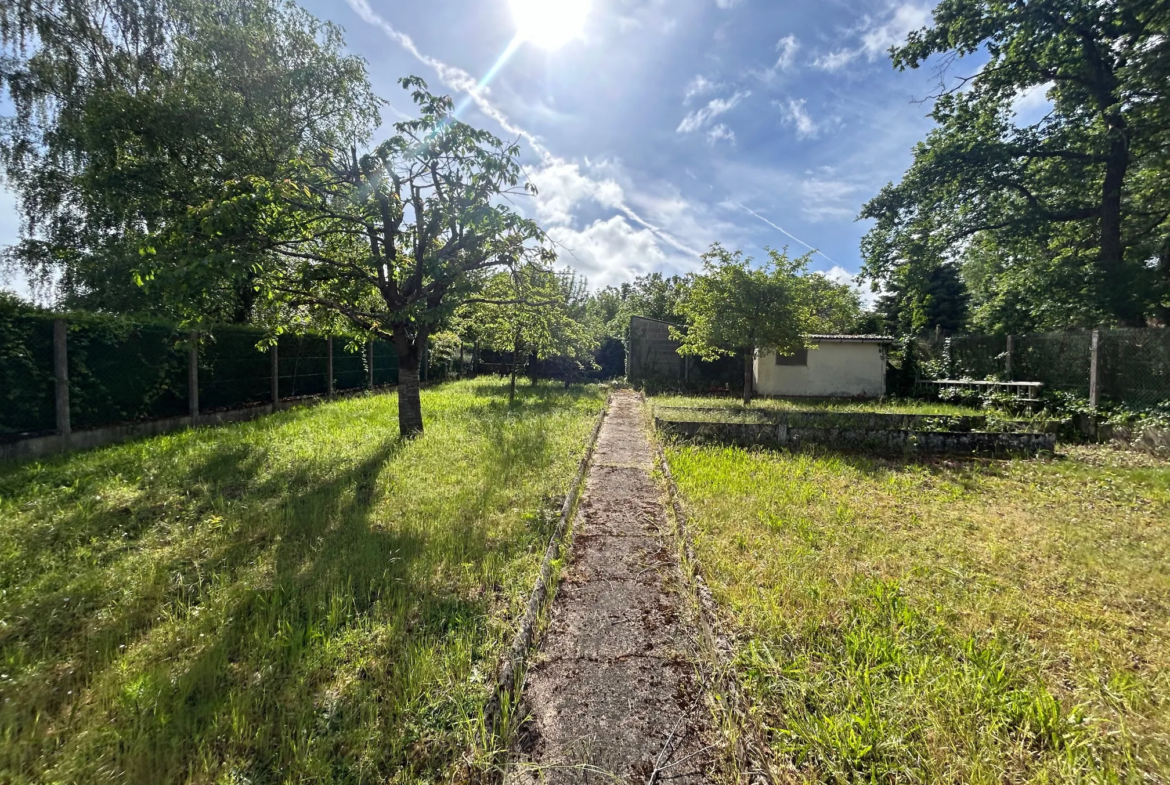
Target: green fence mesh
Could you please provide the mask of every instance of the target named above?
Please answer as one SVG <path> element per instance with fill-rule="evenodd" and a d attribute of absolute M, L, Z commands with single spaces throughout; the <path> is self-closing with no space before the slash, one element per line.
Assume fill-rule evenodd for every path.
<path fill-rule="evenodd" d="M 1148 408 L 1170 399 L 1170 329 L 1118 329 L 1099 331 L 1098 358 L 1098 388 L 1100 402 Z M 1018 335 L 1013 338 L 1011 380 L 1043 382 L 1045 390 L 1063 392 L 1086 398 L 1090 395 L 1092 360 L 1092 331 Z M 989 375 L 1007 376 L 1007 338 L 1003 336 L 977 336 L 959 335 L 940 341 L 930 337 L 917 340 L 915 350 L 920 372 L 925 378 L 985 378 Z"/>
<path fill-rule="evenodd" d="M 265 335 L 262 331 L 250 328 L 220 327 L 203 336 L 200 347 L 199 368 L 200 410 L 215 411 L 271 401 L 271 356 L 256 347 Z"/>
<path fill-rule="evenodd" d="M 951 374 L 960 378 L 968 378 L 982 380 L 990 378 L 1003 379 L 1006 374 L 1006 361 L 1007 341 L 1005 336 L 962 335 L 947 339 L 949 343 Z"/>
<path fill-rule="evenodd" d="M 1087 398 L 1089 393 L 1091 354 L 1091 332 L 1065 332 L 1064 333 L 1030 334 L 1018 336 L 1014 339 L 1013 366 L 1013 376 L 1020 381 L 1037 381 L 1044 383 L 1046 391 L 1060 391 Z"/>
<path fill-rule="evenodd" d="M 1099 375 L 1102 400 L 1119 402 L 1137 406 L 1152 406 L 1170 400 L 1170 330 L 1101 330 L 1099 350 Z"/>
<path fill-rule="evenodd" d="M 115 424 L 188 414 L 188 335 L 171 326 L 92 316 L 75 316 L 66 318 L 71 422 L 74 429 L 88 429 Z M 53 328 L 54 315 L 0 310 L 0 441 L 53 433 L 56 427 Z M 199 345 L 199 400 L 201 412 L 213 412 L 272 401 L 272 353 L 258 347 L 267 335 L 260 329 L 224 326 L 203 333 Z M 329 341 L 326 337 L 285 335 L 278 339 L 278 393 L 282 400 L 328 393 Z M 341 392 L 365 388 L 370 384 L 368 345 L 351 346 L 345 339 L 333 339 L 334 391 Z M 378 341 L 373 350 L 374 384 L 381 387 L 398 383 L 397 355 L 391 343 Z"/>
<path fill-rule="evenodd" d="M 55 426 L 55 387 L 53 367 L 53 331 L 51 319 L 0 313 L 0 440 L 14 439 L 18 436 L 53 432 Z"/>
<path fill-rule="evenodd" d="M 75 428 L 83 429 L 118 423 L 183 415 L 187 412 L 187 356 L 182 337 L 172 327 L 110 320 L 73 320 L 68 321 L 67 339 L 69 367 L 71 422 Z"/>

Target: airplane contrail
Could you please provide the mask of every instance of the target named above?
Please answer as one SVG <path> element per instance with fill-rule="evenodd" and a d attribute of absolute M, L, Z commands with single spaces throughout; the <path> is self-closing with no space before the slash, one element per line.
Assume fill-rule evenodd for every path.
<path fill-rule="evenodd" d="M 835 265 L 839 265 L 837 263 L 817 248 L 801 240 L 783 228 L 751 209 L 739 203 L 732 203 L 736 206 L 805 247 L 811 251 L 823 257 Z"/>

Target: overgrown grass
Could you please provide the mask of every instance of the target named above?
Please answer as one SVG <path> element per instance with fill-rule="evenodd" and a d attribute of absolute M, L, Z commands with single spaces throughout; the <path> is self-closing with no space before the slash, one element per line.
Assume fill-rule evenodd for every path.
<path fill-rule="evenodd" d="M 1170 776 L 1170 464 L 1100 448 L 1073 448 L 1066 459 L 1048 461 L 911 463 L 813 452 L 796 453 L 676 446 L 666 451 L 688 510 L 697 554 L 735 639 L 735 668 L 777 767 L 799 782 L 1164 782 Z"/>
<path fill-rule="evenodd" d="M 846 399 L 819 399 L 761 398 L 754 400 L 750 407 L 744 407 L 742 399 L 731 397 L 664 395 L 651 397 L 651 403 L 656 407 L 719 408 L 742 413 L 778 411 L 824 411 L 957 416 L 987 414 L 986 410 L 947 403 L 913 400 L 875 400 L 858 401 Z"/>
<path fill-rule="evenodd" d="M 463 382 L 424 391 L 425 437 L 399 441 L 395 395 L 372 396 L 279 414 L 253 423 L 173 435 L 37 464 L 0 465 L 0 782 L 121 783 L 415 782 L 445 779 L 473 739 L 498 656 L 511 638 L 558 508 L 604 398 L 598 389 L 521 388 L 512 407 L 499 383 Z"/>

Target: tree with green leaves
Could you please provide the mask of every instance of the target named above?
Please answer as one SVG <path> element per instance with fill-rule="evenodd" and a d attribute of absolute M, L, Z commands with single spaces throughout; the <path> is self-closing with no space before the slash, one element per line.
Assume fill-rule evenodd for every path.
<path fill-rule="evenodd" d="M 395 124 L 396 135 L 363 156 L 354 149 L 320 149 L 313 158 L 292 160 L 276 178 L 250 177 L 228 183 L 221 196 L 190 212 L 186 222 L 157 241 L 166 254 L 146 256 L 142 278 L 164 292 L 212 287 L 219 281 L 249 276 L 261 296 L 283 306 L 275 312 L 290 324 L 306 315 L 351 335 L 385 338 L 395 344 L 399 366 L 399 426 L 403 437 L 424 431 L 418 384 L 421 354 L 429 336 L 441 330 L 460 306 L 483 298 L 476 295 L 492 272 L 521 270 L 528 265 L 547 268 L 555 257 L 538 226 L 512 209 L 504 196 L 535 191 L 521 176 L 518 147 L 455 119 L 452 99 L 431 94 L 422 78 L 408 77 L 400 82 L 411 94 L 420 116 Z M 151 264 L 157 258 L 182 258 L 184 264 Z M 519 304 L 514 297 L 496 301 L 500 305 Z"/>
<path fill-rule="evenodd" d="M 584 282 L 567 270 L 560 274 L 535 266 L 529 266 L 494 274 L 487 282 L 479 296 L 463 308 L 461 315 L 465 328 L 484 348 L 510 355 L 509 401 L 514 401 L 517 375 L 526 359 L 535 363 L 552 358 L 561 358 L 582 368 L 593 363 L 592 356 L 598 340 L 581 311 Z"/>
<path fill-rule="evenodd" d="M 966 327 L 970 296 L 956 264 L 940 264 L 927 272 L 923 282 L 910 282 L 903 277 L 918 271 L 904 268 L 894 273 L 876 304 L 876 310 L 880 318 L 877 332 L 899 335 L 913 334 L 938 327 L 949 333 L 959 332 Z"/>
<path fill-rule="evenodd" d="M 941 264 L 959 261 L 972 243 L 993 244 L 1006 251 L 1001 271 L 984 264 L 981 275 L 994 274 L 996 294 L 1026 309 L 1042 309 L 1049 297 L 1076 303 L 1067 326 L 1086 321 L 1139 325 L 1170 308 L 1170 19 L 1170 5 L 1150 0 L 942 0 L 934 10 L 933 25 L 915 32 L 891 54 L 899 70 L 937 61 L 943 83 L 931 113 L 938 126 L 916 149 L 912 166 L 898 185 L 889 185 L 863 208 L 862 216 L 877 221 L 863 242 L 864 275 L 885 283 L 900 274 L 912 297 L 926 297 L 920 287 Z M 1022 94 L 1043 90 L 1051 104 L 1050 112 L 1034 123 L 1022 125 L 1015 109 Z M 950 70 L 963 56 L 986 53 L 990 60 L 972 76 L 951 79 Z M 1045 287 L 1030 286 L 1038 280 L 1048 280 Z"/>
<path fill-rule="evenodd" d="M 294 158 L 323 147 L 345 148 L 363 141 L 378 123 L 379 100 L 371 93 L 364 60 L 346 53 L 341 30 L 285 0 L 45 0 L 0 4 L 0 90 L 11 103 L 11 113 L 0 125 L 0 163 L 6 184 L 16 192 L 22 221 L 20 242 L 6 253 L 6 263 L 54 290 L 62 307 L 125 313 L 152 313 L 173 318 L 173 297 L 160 298 L 134 284 L 133 273 L 148 237 L 184 221 L 187 209 L 216 196 L 224 182 L 250 175 L 272 178 Z M 190 293 L 192 306 L 213 320 L 249 321 L 257 291 L 246 273 Z"/>
<path fill-rule="evenodd" d="M 595 294 L 590 309 L 614 337 L 626 340 L 631 316 L 640 316 L 667 322 L 680 323 L 683 319 L 678 307 L 687 290 L 688 280 L 680 276 L 665 276 L 661 273 L 655 272 L 636 277 L 632 282 L 606 287 Z"/>
<path fill-rule="evenodd" d="M 749 405 L 753 394 L 755 358 L 761 349 L 772 349 L 787 356 L 807 346 L 809 334 L 844 331 L 857 322 L 860 314 L 859 296 L 851 287 L 834 282 L 822 275 L 808 272 L 809 255 L 791 259 L 785 252 L 767 248 L 768 259 L 760 266 L 739 251 L 731 252 L 716 242 L 702 257 L 703 271 L 691 277 L 686 295 L 679 304 L 679 311 L 686 319 L 686 329 L 671 328 L 672 337 L 681 342 L 679 353 L 710 361 L 722 356 L 742 356 L 744 363 L 743 401 Z"/>

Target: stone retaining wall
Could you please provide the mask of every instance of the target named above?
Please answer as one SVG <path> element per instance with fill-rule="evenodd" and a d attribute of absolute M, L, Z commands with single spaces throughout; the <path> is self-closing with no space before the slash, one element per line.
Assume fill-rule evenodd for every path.
<path fill-rule="evenodd" d="M 1056 438 L 1054 434 L 927 431 L 900 429 L 874 429 L 795 427 L 785 423 L 732 423 L 671 421 L 655 418 L 656 426 L 663 433 L 690 440 L 737 444 L 741 446 L 797 447 L 807 444 L 815 444 L 841 450 L 861 450 L 887 453 L 954 454 L 1029 454 L 1055 450 Z"/>

